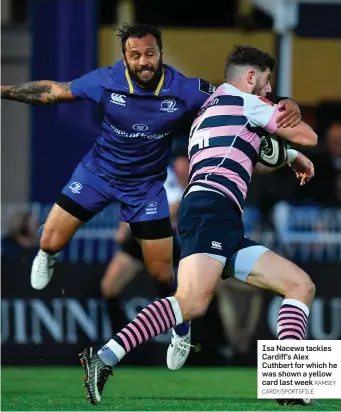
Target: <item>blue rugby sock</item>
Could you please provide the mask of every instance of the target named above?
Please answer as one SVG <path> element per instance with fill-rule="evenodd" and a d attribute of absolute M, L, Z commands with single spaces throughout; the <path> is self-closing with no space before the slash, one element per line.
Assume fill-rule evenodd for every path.
<path fill-rule="evenodd" d="M 174 327 L 174 330 L 178 336 L 184 336 L 188 334 L 190 329 L 190 323 L 191 322 L 187 321 L 179 325 Z"/>

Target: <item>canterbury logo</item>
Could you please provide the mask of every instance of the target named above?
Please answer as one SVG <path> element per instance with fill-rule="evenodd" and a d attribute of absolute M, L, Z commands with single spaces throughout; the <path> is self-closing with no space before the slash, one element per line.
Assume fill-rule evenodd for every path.
<path fill-rule="evenodd" d="M 213 241 L 211 243 L 211 248 L 219 250 L 222 250 L 222 244 L 221 242 Z"/>
<path fill-rule="evenodd" d="M 112 93 L 111 96 L 110 102 L 114 104 L 119 104 L 117 105 L 125 106 L 126 104 L 126 96 L 114 93 Z"/>

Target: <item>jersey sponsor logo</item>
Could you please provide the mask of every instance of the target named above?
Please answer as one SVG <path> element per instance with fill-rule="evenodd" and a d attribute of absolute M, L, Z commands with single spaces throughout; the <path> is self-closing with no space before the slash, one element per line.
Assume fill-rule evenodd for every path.
<path fill-rule="evenodd" d="M 265 103 L 266 103 L 272 106 L 274 105 L 274 103 L 270 101 L 270 100 L 265 97 L 261 96 L 258 97 L 258 98 Z"/>
<path fill-rule="evenodd" d="M 150 201 L 145 204 L 145 206 L 146 214 L 149 215 L 153 214 L 157 214 L 157 202 L 155 201 Z"/>
<path fill-rule="evenodd" d="M 82 184 L 78 182 L 72 182 L 69 186 L 69 188 L 72 192 L 76 194 L 80 194 L 80 190 L 82 189 Z"/>
<path fill-rule="evenodd" d="M 168 113 L 172 113 L 178 110 L 178 108 L 174 106 L 176 106 L 176 101 L 172 99 L 166 99 L 168 100 L 164 100 L 161 104 L 160 110 Z"/>
<path fill-rule="evenodd" d="M 208 103 L 200 109 L 197 115 L 197 117 L 201 116 L 206 110 L 207 109 L 218 104 L 219 102 L 219 97 L 217 97 L 213 99 Z"/>
<path fill-rule="evenodd" d="M 202 79 L 199 79 L 199 90 L 210 95 L 216 90 L 216 87 L 207 81 Z"/>
<path fill-rule="evenodd" d="M 150 134 L 146 134 L 142 132 L 130 133 L 126 131 L 120 129 L 113 125 L 109 125 L 115 133 L 117 135 L 121 137 L 134 138 L 141 138 L 149 140 L 159 140 L 163 138 L 164 138 L 170 134 L 170 132 L 160 133 Z"/>
<path fill-rule="evenodd" d="M 112 93 L 111 96 L 110 102 L 114 104 L 121 105 L 121 106 L 125 106 L 126 104 L 126 97 L 125 95 L 121 95 L 116 93 Z"/>
<path fill-rule="evenodd" d="M 211 248 L 214 249 L 218 250 L 222 250 L 222 244 L 221 242 L 213 241 L 211 243 Z"/>
<path fill-rule="evenodd" d="M 137 131 L 146 131 L 148 130 L 148 126 L 143 124 L 135 124 L 134 126 L 133 124 L 133 129 Z"/>

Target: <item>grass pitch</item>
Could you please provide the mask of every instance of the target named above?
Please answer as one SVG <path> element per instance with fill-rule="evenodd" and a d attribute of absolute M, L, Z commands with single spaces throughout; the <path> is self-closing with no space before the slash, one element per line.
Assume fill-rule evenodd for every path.
<path fill-rule="evenodd" d="M 278 407 L 274 401 L 266 400 L 256 400 L 256 369 L 250 368 L 197 368 L 193 369 L 185 368 L 179 371 L 170 371 L 165 368 L 117 368 L 105 388 L 101 404 L 95 407 L 87 404 L 82 386 L 83 372 L 82 367 L 55 367 L 24 368 L 4 367 L 2 371 L 1 411 L 76 411 L 92 410 L 115 411 L 238 411 L 266 411 L 270 410 L 279 411 L 283 410 L 290 411 L 307 410 L 322 411 L 341 411 L 341 400 L 320 400 L 315 407 Z"/>

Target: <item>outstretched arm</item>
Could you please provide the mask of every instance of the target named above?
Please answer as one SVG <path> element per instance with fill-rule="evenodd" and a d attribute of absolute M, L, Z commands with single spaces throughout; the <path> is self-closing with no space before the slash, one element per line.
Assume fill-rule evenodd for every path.
<path fill-rule="evenodd" d="M 283 164 L 277 168 L 270 168 L 260 163 L 257 163 L 253 171 L 254 173 L 259 174 L 268 174 L 273 172 L 287 165 L 295 172 L 296 176 L 300 181 L 300 185 L 303 186 L 313 178 L 315 174 L 314 168 L 314 164 L 306 156 L 299 152 L 290 148 L 287 152 L 288 152 L 288 162 Z"/>
<path fill-rule="evenodd" d="M 53 104 L 65 102 L 69 102 L 77 100 L 72 94 L 70 88 L 71 82 L 61 82 L 45 80 L 40 81 L 33 81 L 17 85 L 1 86 L 1 98 L 4 99 L 22 102 L 28 104 L 36 105 L 41 104 Z"/>
<path fill-rule="evenodd" d="M 254 166 L 253 173 L 256 174 L 269 174 L 274 172 L 282 168 L 288 164 L 284 163 L 276 168 L 269 167 L 259 162 Z"/>

